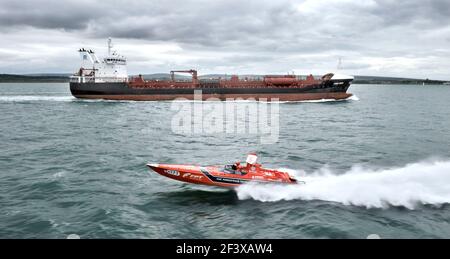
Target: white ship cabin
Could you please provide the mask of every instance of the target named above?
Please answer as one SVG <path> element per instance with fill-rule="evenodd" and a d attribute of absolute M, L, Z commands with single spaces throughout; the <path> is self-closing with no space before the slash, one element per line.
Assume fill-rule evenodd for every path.
<path fill-rule="evenodd" d="M 108 56 L 101 61 L 99 60 L 94 51 L 82 48 L 78 51 L 82 60 L 81 66 L 78 72 L 77 72 L 70 78 L 70 82 L 79 83 L 93 83 L 116 82 L 128 82 L 128 77 L 126 65 L 127 61 L 125 57 L 117 54 L 117 52 L 112 50 L 113 47 L 111 39 L 108 39 Z"/>

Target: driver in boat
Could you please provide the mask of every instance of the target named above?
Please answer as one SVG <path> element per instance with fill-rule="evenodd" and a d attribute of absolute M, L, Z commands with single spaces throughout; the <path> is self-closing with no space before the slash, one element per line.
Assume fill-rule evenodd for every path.
<path fill-rule="evenodd" d="M 240 162 L 235 162 L 237 163 L 233 164 L 231 168 L 236 172 L 233 173 L 240 175 L 242 175 L 242 171 L 243 167 L 240 164 Z"/>

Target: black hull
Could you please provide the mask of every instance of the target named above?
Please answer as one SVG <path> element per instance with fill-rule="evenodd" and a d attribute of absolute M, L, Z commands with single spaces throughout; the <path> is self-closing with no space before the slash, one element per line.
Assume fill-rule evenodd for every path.
<path fill-rule="evenodd" d="M 216 98 L 223 100 L 230 98 L 241 98 L 245 99 L 252 98 L 276 98 L 282 100 L 303 100 L 326 99 L 345 99 L 352 95 L 346 93 L 350 85 L 350 81 L 343 81 L 339 83 L 330 81 L 325 83 L 299 88 L 281 87 L 247 88 L 166 88 L 135 88 L 131 87 L 126 83 L 70 83 L 70 88 L 72 95 L 78 98 L 101 99 L 130 100 L 171 100 L 181 98 L 194 99 L 194 91 L 198 90 L 202 90 L 203 99 Z"/>

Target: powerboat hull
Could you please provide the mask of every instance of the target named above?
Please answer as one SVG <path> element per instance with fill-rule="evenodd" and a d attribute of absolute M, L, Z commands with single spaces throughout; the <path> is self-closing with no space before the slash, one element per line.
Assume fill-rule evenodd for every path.
<path fill-rule="evenodd" d="M 147 164 L 148 167 L 157 173 L 168 178 L 179 181 L 188 183 L 228 188 L 234 188 L 247 183 L 254 182 L 259 183 L 296 184 L 297 180 L 292 176 L 287 173 L 269 169 L 264 169 L 255 165 L 250 165 L 247 171 L 242 170 L 238 172 L 233 172 L 229 170 L 224 170 L 225 167 L 217 166 L 205 166 L 207 167 L 188 165 L 153 164 Z"/>

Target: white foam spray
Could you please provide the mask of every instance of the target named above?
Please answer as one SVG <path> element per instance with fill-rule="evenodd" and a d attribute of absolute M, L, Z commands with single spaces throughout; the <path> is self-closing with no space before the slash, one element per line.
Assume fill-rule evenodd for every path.
<path fill-rule="evenodd" d="M 271 101 L 251 100 L 253 99 L 247 100 L 242 99 L 230 100 L 232 99 L 223 101 L 229 103 L 238 103 L 236 104 L 245 103 L 278 103 L 282 104 L 289 103 L 319 103 L 336 102 L 353 101 L 357 101 L 361 100 L 355 95 L 353 95 L 345 99 L 338 99 L 340 100 L 332 99 L 325 99 L 313 100 L 291 101 Z M 202 101 L 195 100 L 181 99 L 177 99 L 169 102 L 192 103 L 200 102 L 205 103 L 215 103 L 218 101 L 210 101 L 206 100 Z"/>
<path fill-rule="evenodd" d="M 3 102 L 28 102 L 45 101 L 64 102 L 71 101 L 75 100 L 75 98 L 71 96 L 43 96 L 37 95 L 10 95 L 8 96 L 0 96 L 0 101 Z"/>
<path fill-rule="evenodd" d="M 120 100 L 114 100 L 92 99 L 78 99 L 72 96 L 57 96 L 35 95 L 0 95 L 0 102 L 34 102 L 43 101 L 66 102 L 70 102 L 74 101 L 83 102 L 134 102 L 136 101 Z M 320 103 L 329 102 L 352 101 L 359 101 L 358 97 L 354 95 L 346 99 L 341 100 L 329 99 L 314 100 L 296 101 L 287 101 L 271 102 L 274 103 Z M 268 101 L 237 100 L 227 101 L 228 102 L 240 103 L 257 102 L 261 102 L 265 103 Z M 175 100 L 175 102 L 199 102 L 194 100 Z M 202 101 L 206 103 L 210 102 L 214 103 L 217 101 Z M 156 102 L 161 102 L 159 101 L 153 101 Z"/>
<path fill-rule="evenodd" d="M 236 191 L 240 199 L 253 199 L 264 202 L 272 202 L 284 200 L 320 200 L 341 203 L 345 205 L 352 205 L 370 208 L 386 208 L 390 206 L 402 206 L 413 210 L 418 204 L 439 205 L 450 203 L 450 161 L 434 161 L 409 164 L 401 168 L 381 169 L 377 170 L 371 169 L 365 169 L 359 166 L 355 166 L 349 171 L 343 174 L 337 174 L 325 168 L 303 177 L 298 175 L 298 179 L 306 182 L 306 184 L 294 185 L 261 185 L 251 184 L 240 186 Z M 294 172 L 299 175 L 300 171 Z"/>
<path fill-rule="evenodd" d="M 119 103 L 126 102 L 135 102 L 137 101 L 119 100 L 115 100 L 93 99 L 78 99 L 72 96 L 59 96 L 33 95 L 0 95 L 0 102 L 55 102 L 121 102 Z"/>
<path fill-rule="evenodd" d="M 280 101 L 280 103 L 319 103 L 336 102 L 354 101 L 359 101 L 360 99 L 355 95 L 353 95 L 345 99 L 338 99 L 340 100 L 332 99 L 326 99 L 312 100 L 294 101 Z"/>
<path fill-rule="evenodd" d="M 352 97 L 347 98 L 347 100 L 355 101 L 359 101 L 360 100 L 358 96 L 354 95 L 350 96 Z"/>

